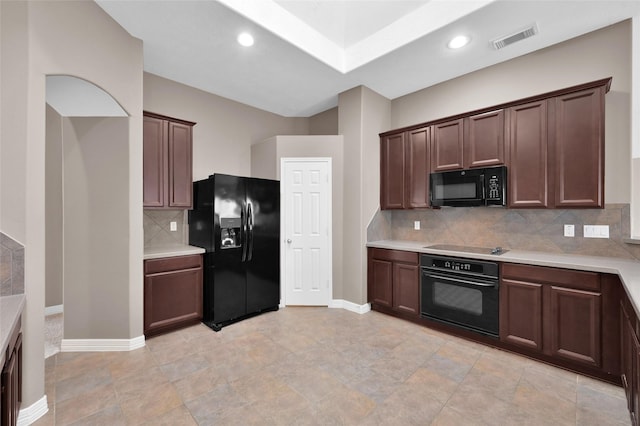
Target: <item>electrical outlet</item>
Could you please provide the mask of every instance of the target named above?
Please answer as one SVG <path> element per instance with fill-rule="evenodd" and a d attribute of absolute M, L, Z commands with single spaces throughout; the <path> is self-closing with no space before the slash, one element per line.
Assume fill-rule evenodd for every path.
<path fill-rule="evenodd" d="M 170 231 L 177 231 L 177 222 L 175 221 L 171 221 L 170 224 Z"/>
<path fill-rule="evenodd" d="M 416 230 L 420 230 L 420 221 L 414 221 L 414 229 Z"/>
<path fill-rule="evenodd" d="M 584 238 L 609 238 L 609 225 L 584 225 Z"/>
<path fill-rule="evenodd" d="M 575 235 L 575 226 L 572 224 L 565 224 L 564 227 L 564 236 L 567 237 L 574 237 Z"/>

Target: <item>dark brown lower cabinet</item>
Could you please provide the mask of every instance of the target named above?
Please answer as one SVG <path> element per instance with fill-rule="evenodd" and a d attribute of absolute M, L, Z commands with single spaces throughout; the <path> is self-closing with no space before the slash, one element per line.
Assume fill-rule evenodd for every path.
<path fill-rule="evenodd" d="M 603 303 L 601 274 L 590 272 L 516 264 L 503 264 L 501 288 L 500 325 L 500 341 L 567 362 L 571 365 L 580 365 L 602 370 L 603 364 L 603 340 L 601 331 L 603 326 L 603 305 L 607 308 L 608 315 L 614 315 L 615 308 L 609 309 L 609 303 Z M 607 353 L 607 366 L 612 365 L 614 370 L 618 364 L 608 359 L 619 355 L 615 352 Z"/>
<path fill-rule="evenodd" d="M 620 303 L 621 373 L 621 380 L 626 394 L 631 421 L 632 425 L 638 425 L 640 420 L 638 417 L 640 406 L 640 342 L 638 338 L 638 320 L 634 310 L 628 298 L 623 294 Z"/>
<path fill-rule="evenodd" d="M 177 329 L 201 321 L 203 309 L 203 279 L 202 258 L 201 254 L 149 260 L 145 260 L 144 299 L 144 333 L 147 337 Z"/>
<path fill-rule="evenodd" d="M 21 401 L 22 387 L 22 338 L 20 320 L 12 332 L 6 353 L 4 365 L 2 369 L 0 381 L 1 392 L 0 417 L 2 426 L 13 426 L 17 424 Z"/>
<path fill-rule="evenodd" d="M 368 253 L 368 299 L 374 309 L 379 306 L 390 308 L 397 312 L 416 318 L 420 316 L 419 301 L 419 262 L 418 254 L 414 252 L 369 248 Z"/>

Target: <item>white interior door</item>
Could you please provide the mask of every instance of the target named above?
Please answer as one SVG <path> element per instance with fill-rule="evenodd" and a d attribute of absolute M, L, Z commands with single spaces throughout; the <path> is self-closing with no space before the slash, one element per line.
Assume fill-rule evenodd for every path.
<path fill-rule="evenodd" d="M 301 305 L 328 306 L 332 296 L 331 210 L 331 158 L 282 158 L 281 163 L 281 182 L 283 205 L 281 211 L 283 238 L 282 246 L 283 272 L 283 292 L 285 305 Z"/>

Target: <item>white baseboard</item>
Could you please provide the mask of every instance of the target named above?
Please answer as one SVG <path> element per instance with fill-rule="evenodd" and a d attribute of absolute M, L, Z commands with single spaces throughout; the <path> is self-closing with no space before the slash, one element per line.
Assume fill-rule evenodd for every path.
<path fill-rule="evenodd" d="M 48 412 L 47 396 L 45 394 L 42 398 L 30 406 L 21 409 L 18 416 L 17 423 L 18 426 L 27 426 L 32 424 L 36 422 L 37 420 Z"/>
<path fill-rule="evenodd" d="M 56 314 L 63 313 L 63 306 L 61 303 L 60 305 L 56 305 L 47 307 L 45 307 L 45 316 L 53 315 Z"/>
<path fill-rule="evenodd" d="M 355 313 L 362 314 L 369 312 L 371 308 L 370 304 L 368 303 L 361 305 L 342 299 L 334 299 L 329 303 L 329 308 L 341 308 Z"/>
<path fill-rule="evenodd" d="M 62 339 L 61 344 L 61 352 L 98 352 L 121 351 L 129 351 L 144 347 L 145 345 L 145 338 L 144 335 L 131 339 Z"/>

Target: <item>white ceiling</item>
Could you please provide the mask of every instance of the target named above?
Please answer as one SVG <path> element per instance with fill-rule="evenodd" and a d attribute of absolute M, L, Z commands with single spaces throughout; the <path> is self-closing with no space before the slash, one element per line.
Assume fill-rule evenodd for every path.
<path fill-rule="evenodd" d="M 145 71 L 240 102 L 285 116 L 309 116 L 336 106 L 338 93 L 363 84 L 386 97 L 392 99 L 453 78 L 566 40 L 640 14 L 640 0 L 251 0 L 187 1 L 151 0 L 143 1 L 95 0 L 98 4 L 132 35 L 143 40 Z M 494 39 L 509 35 L 535 23 L 539 30 L 538 35 L 496 51 L 490 43 Z M 450 38 L 460 33 L 471 35 L 471 44 L 454 52 L 445 46 Z M 250 48 L 240 46 L 235 40 L 240 31 L 250 31 L 257 42 Z"/>

